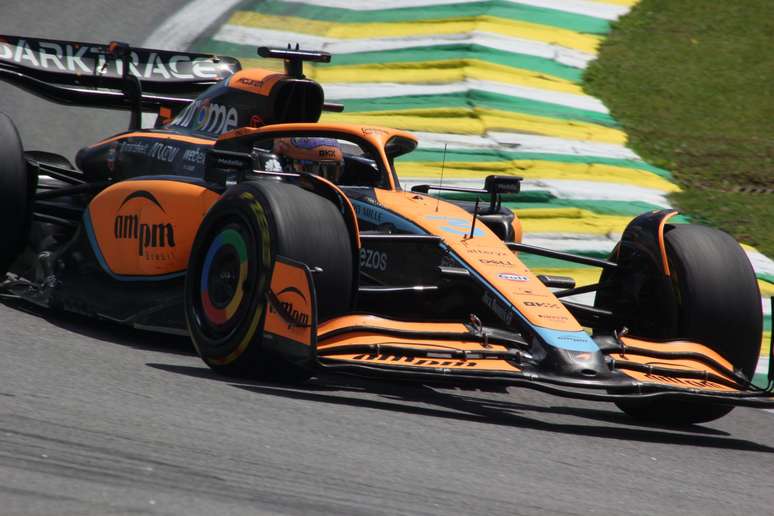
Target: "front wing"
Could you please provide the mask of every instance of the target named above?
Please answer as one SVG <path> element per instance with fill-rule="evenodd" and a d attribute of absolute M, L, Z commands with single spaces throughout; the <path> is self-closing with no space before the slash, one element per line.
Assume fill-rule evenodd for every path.
<path fill-rule="evenodd" d="M 466 324 L 448 323 L 404 322 L 368 315 L 350 315 L 322 323 L 318 329 L 315 354 L 318 363 L 323 369 L 358 375 L 401 378 L 427 382 L 470 384 L 496 384 L 526 387 L 566 397 L 602 401 L 616 401 L 624 399 L 670 398 L 766 408 L 774 406 L 774 396 L 752 385 L 732 370 L 729 363 L 712 350 L 700 344 L 686 341 L 657 342 L 627 337 L 618 338 L 619 346 L 601 345 L 610 375 L 591 375 L 591 370 L 574 376 L 557 374 L 535 362 L 528 343 L 516 335 L 493 329 L 478 329 Z"/>
<path fill-rule="evenodd" d="M 756 387 L 717 352 L 699 343 L 680 340 L 662 342 L 617 335 L 593 338 L 600 351 L 577 351 L 546 348 L 539 339 L 500 329 L 482 327 L 475 319 L 469 323 L 455 322 L 413 322 L 390 319 L 369 314 L 349 314 L 318 324 L 312 271 L 305 265 L 279 256 L 272 277 L 264 336 L 293 361 L 313 364 L 328 371 L 366 376 L 393 377 L 431 383 L 447 383 L 463 385 L 490 384 L 521 386 L 567 397 L 601 401 L 617 401 L 627 399 L 667 398 L 766 408 L 774 407 L 773 392 Z"/>

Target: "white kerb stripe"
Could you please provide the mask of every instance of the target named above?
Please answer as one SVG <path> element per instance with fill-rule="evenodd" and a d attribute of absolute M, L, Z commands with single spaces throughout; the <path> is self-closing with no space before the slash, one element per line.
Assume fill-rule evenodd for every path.
<path fill-rule="evenodd" d="M 610 20 L 615 20 L 629 11 L 629 7 L 600 2 L 581 0 L 509 0 L 513 3 L 543 7 L 556 10 Z"/>
<path fill-rule="evenodd" d="M 482 0 L 370 0 L 367 2 L 354 2 L 352 0 L 281 0 L 285 3 L 297 3 L 316 6 L 334 8 L 353 10 L 355 8 L 360 11 L 369 11 L 391 9 L 456 4 L 480 2 Z"/>
<path fill-rule="evenodd" d="M 600 157 L 641 161 L 641 158 L 632 151 L 621 145 L 597 143 L 519 133 L 491 132 L 484 136 L 438 133 L 411 131 L 419 138 L 419 148 L 442 148 L 446 144 L 460 148 L 500 148 L 511 151 L 585 156 L 590 157 Z"/>
<path fill-rule="evenodd" d="M 501 50 L 550 59 L 565 65 L 581 69 L 586 67 L 588 63 L 596 57 L 594 54 L 543 42 L 491 33 L 476 31 L 462 33 L 381 38 L 343 39 L 293 32 L 230 24 L 225 24 L 213 36 L 214 40 L 233 44 L 252 45 L 284 46 L 297 43 L 311 50 L 325 50 L 335 55 L 361 52 L 399 49 L 464 43 L 475 44 Z"/>
<path fill-rule="evenodd" d="M 657 190 L 617 183 L 571 180 L 547 179 L 527 179 L 522 182 L 522 191 L 547 191 L 559 199 L 593 201 L 605 201 L 644 202 L 667 209 L 671 207 L 664 192 Z M 480 188 L 485 174 L 479 174 L 478 179 L 444 178 L 444 185 L 455 186 Z M 412 186 L 432 182 L 434 178 L 404 176 L 400 174 L 400 163 L 397 167 L 401 183 L 404 189 L 408 189 Z"/>
<path fill-rule="evenodd" d="M 512 3 L 541 7 L 610 20 L 614 20 L 627 12 L 628 7 L 581 0 L 508 0 Z M 362 11 L 431 6 L 480 2 L 482 0 L 371 0 L 367 2 L 360 2 L 356 4 L 357 9 Z M 352 0 L 285 0 L 286 3 L 299 3 L 318 6 L 335 8 L 350 9 L 354 7 Z"/>
<path fill-rule="evenodd" d="M 335 100 L 352 99 L 383 98 L 416 95 L 438 95 L 452 93 L 460 93 L 473 90 L 481 91 L 553 104 L 600 113 L 608 114 L 608 108 L 599 100 L 590 96 L 558 92 L 496 82 L 471 79 L 447 84 L 411 84 L 389 83 L 324 83 L 325 99 Z"/>
<path fill-rule="evenodd" d="M 614 158 L 621 159 L 640 160 L 639 156 L 629 149 L 621 145 L 600 143 L 584 141 L 516 133 L 496 132 L 491 132 L 487 134 L 503 146 L 510 146 L 517 150 L 532 152 L 538 152 L 568 154 Z"/>
<path fill-rule="evenodd" d="M 754 269 L 758 272 L 774 275 L 774 261 L 758 251 L 753 251 L 746 249 L 744 249 Z"/>

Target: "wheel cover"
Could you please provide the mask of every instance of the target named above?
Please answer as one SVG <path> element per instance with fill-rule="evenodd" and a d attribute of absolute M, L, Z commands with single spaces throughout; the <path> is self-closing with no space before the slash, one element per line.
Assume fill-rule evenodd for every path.
<path fill-rule="evenodd" d="M 213 336 L 224 337 L 239 319 L 238 315 L 245 299 L 249 300 L 249 275 L 250 267 L 248 246 L 240 229 L 234 224 L 227 226 L 213 238 L 202 263 L 200 278 L 200 297 L 203 319 L 202 321 Z"/>

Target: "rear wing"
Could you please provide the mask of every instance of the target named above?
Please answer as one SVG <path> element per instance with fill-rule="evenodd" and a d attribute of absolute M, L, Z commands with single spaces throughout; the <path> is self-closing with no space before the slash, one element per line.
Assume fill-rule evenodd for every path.
<path fill-rule="evenodd" d="M 126 65 L 124 57 L 116 53 L 114 44 L 101 44 L 0 35 L 0 69 L 19 73 L 44 82 L 93 88 L 119 89 L 123 86 Z M 197 93 L 240 70 L 242 64 L 235 58 L 196 53 L 159 50 L 142 48 L 129 48 L 127 73 L 140 79 L 143 91 L 155 93 L 176 95 Z"/>
<path fill-rule="evenodd" d="M 144 111 L 157 112 L 163 107 L 176 111 L 188 105 L 192 97 L 241 69 L 241 63 L 233 58 L 197 53 L 134 48 L 125 43 L 102 44 L 0 35 L 0 80 L 13 84 L 36 95 L 61 104 L 133 111 L 130 129 L 139 127 L 140 113 Z"/>

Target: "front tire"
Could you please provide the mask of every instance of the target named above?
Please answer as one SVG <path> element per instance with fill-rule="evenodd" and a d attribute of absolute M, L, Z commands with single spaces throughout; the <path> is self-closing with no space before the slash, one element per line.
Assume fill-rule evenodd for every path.
<path fill-rule="evenodd" d="M 671 276 L 660 296 L 660 300 L 649 290 L 647 302 L 643 303 L 642 313 L 662 314 L 660 327 L 645 321 L 631 321 L 631 328 L 653 328 L 653 334 L 636 333 L 638 336 L 656 338 L 681 338 L 701 343 L 717 351 L 748 378 L 753 376 L 760 351 L 762 324 L 761 298 L 754 271 L 745 253 L 736 241 L 727 234 L 716 229 L 697 225 L 675 225 L 665 233 L 665 243 Z M 682 425 L 701 423 L 717 419 L 732 411 L 732 406 L 658 399 L 647 401 L 625 401 L 616 403 L 627 414 L 637 419 L 665 424 Z M 658 307 L 643 306 L 651 303 L 661 303 Z"/>
<path fill-rule="evenodd" d="M 230 376 L 297 382 L 310 376 L 303 364 L 292 363 L 285 359 L 281 349 L 270 349 L 263 340 L 263 328 L 269 288 L 275 257 L 281 255 L 321 269 L 314 277 L 319 307 L 318 317 L 321 321 L 351 310 L 354 292 L 353 275 L 353 251 L 350 237 L 343 216 L 332 202 L 291 184 L 266 180 L 243 183 L 229 189 L 207 214 L 199 230 L 190 255 L 185 292 L 185 311 L 190 334 L 199 355 L 216 372 Z"/>

